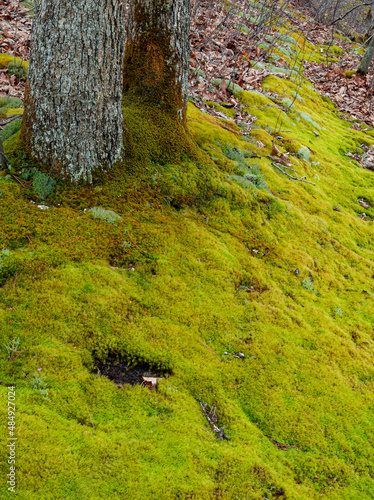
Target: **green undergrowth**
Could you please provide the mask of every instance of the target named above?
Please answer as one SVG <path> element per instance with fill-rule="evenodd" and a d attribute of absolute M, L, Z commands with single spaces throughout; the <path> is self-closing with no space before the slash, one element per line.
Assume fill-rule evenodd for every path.
<path fill-rule="evenodd" d="M 124 109 L 125 121 L 132 133 L 127 136 L 128 155 L 121 165 L 91 185 L 71 186 L 58 182 L 42 203 L 28 175 L 36 165 L 22 154 L 16 133 L 3 143 L 12 164 L 11 172 L 0 172 L 0 380 L 16 384 L 17 499 L 47 498 L 94 499 L 271 499 L 306 500 L 324 498 L 342 500 L 370 500 L 374 493 L 374 413 L 373 288 L 373 221 L 362 221 L 359 197 L 374 205 L 374 174 L 343 154 L 374 142 L 370 133 L 353 130 L 350 123 L 340 119 L 331 102 L 321 96 L 305 81 L 300 88 L 291 82 L 269 75 L 262 86 L 280 97 L 274 101 L 255 93 L 239 92 L 239 97 L 257 119 L 249 137 L 242 134 L 238 128 L 189 106 L 188 123 L 191 139 L 182 147 L 177 132 L 166 137 L 133 109 Z M 163 377 L 154 390 L 139 386 L 118 388 L 110 380 L 91 373 L 96 361 L 116 358 L 132 364 L 145 363 Z M 224 426 L 230 441 L 219 441 L 210 429 L 197 400 L 217 405 L 218 427 Z M 273 140 L 279 151 L 289 154 L 295 173 L 271 157 Z M 3 441 L 6 437 L 7 386 L 0 386 Z M 274 166 L 274 162 L 289 173 L 316 185 L 292 180 Z M 8 473 L 6 447 L 2 448 L 2 474 Z M 161 158 L 160 150 L 168 140 L 170 156 Z M 3 482 L 0 488 L 1 498 L 12 498 Z M 295 101 L 288 110 L 280 98 Z M 374 220 L 374 208 L 364 210 Z M 232 356 L 241 351 L 246 359 Z"/>

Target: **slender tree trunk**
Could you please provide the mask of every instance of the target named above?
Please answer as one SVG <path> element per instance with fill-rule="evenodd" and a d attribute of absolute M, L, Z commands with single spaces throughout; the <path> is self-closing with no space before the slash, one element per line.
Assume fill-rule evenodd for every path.
<path fill-rule="evenodd" d="M 191 15 L 191 0 L 130 0 L 130 5 L 127 32 L 127 39 L 124 62 L 124 104 L 129 104 L 157 106 L 160 110 L 184 125 L 186 124 L 187 91 L 190 47 L 189 38 Z"/>
<path fill-rule="evenodd" d="M 52 174 L 75 181 L 82 180 L 92 181 L 92 172 L 99 167 L 111 167 L 121 155 L 123 123 L 121 102 L 122 94 L 122 71 L 124 38 L 123 0 L 36 0 L 30 56 L 29 77 L 25 95 L 25 109 L 21 132 L 21 139 L 26 149 L 45 167 L 51 168 Z"/>
<path fill-rule="evenodd" d="M 363 57 L 357 70 L 357 73 L 363 76 L 367 74 L 369 69 L 369 67 L 374 56 L 374 36 L 373 36 L 365 52 Z"/>

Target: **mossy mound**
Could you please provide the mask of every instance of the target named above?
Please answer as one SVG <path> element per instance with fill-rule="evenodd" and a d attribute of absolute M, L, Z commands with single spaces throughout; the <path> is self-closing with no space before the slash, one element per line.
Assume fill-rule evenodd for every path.
<path fill-rule="evenodd" d="M 374 174 L 343 154 L 374 142 L 370 133 L 355 130 L 306 82 L 301 87 L 271 75 L 263 81 L 264 88 L 285 96 L 297 91 L 301 97 L 287 113 L 275 103 L 249 111 L 258 117 L 250 137 L 244 137 L 230 122 L 214 118 L 190 105 L 188 111 L 189 138 L 173 128 L 167 116 L 159 116 L 158 128 L 130 106 L 123 110 L 128 129 L 123 162 L 91 185 L 75 186 L 59 182 L 42 206 L 24 175 L 35 166 L 21 151 L 16 134 L 3 144 L 14 170 L 0 174 L 0 380 L 16 385 L 17 497 L 23 499 L 46 498 L 91 499 L 239 499 L 281 498 L 291 500 L 370 500 L 374 495 L 372 434 L 374 430 L 373 252 Z M 130 366 L 147 365 L 162 377 L 154 389 L 138 385 L 120 387 L 92 370 L 100 362 L 116 360 Z M 272 144 L 291 153 L 293 175 L 316 184 L 294 181 L 274 167 Z M 216 407 L 217 427 L 224 428 L 229 441 L 216 439 L 197 399 Z M 1 385 L 1 418 L 6 422 L 8 388 Z M 368 221 L 358 217 L 364 210 L 357 199 L 366 199 Z M 299 118 L 302 112 L 321 127 L 317 137 L 312 123 Z M 2 474 L 8 473 L 7 452 L 3 449 Z M 11 498 L 6 485 L 1 483 L 1 497 Z M 101 217 L 93 218 L 88 210 L 100 207 Z"/>

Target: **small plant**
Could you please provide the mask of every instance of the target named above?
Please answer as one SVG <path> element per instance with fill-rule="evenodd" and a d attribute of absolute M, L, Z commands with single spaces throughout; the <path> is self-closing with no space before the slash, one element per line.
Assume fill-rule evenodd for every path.
<path fill-rule="evenodd" d="M 44 173 L 37 171 L 33 177 L 33 188 L 38 197 L 44 200 L 45 197 L 49 196 L 52 192 L 57 182 L 50 176 Z"/>
<path fill-rule="evenodd" d="M 8 345 L 5 344 L 4 346 L 7 352 L 8 356 L 8 360 L 11 361 L 13 357 L 14 354 L 17 353 L 19 347 L 21 342 L 19 337 L 17 337 L 10 341 Z"/>
<path fill-rule="evenodd" d="M 37 196 L 43 200 L 51 194 L 56 184 L 56 180 L 48 174 L 43 173 L 39 171 L 35 167 L 33 168 L 24 170 L 21 175 L 21 178 L 25 180 L 33 180 L 32 185 L 33 189 Z"/>
<path fill-rule="evenodd" d="M 48 393 L 47 383 L 45 382 L 43 377 L 36 373 L 33 379 L 30 380 L 31 383 L 35 391 L 36 390 L 40 392 L 40 393 L 45 399 L 50 400 Z"/>
<path fill-rule="evenodd" d="M 307 291 L 312 292 L 316 294 L 317 292 L 312 281 L 310 277 L 306 277 L 308 278 L 303 279 L 302 283 L 303 289 L 304 287 Z"/>
<path fill-rule="evenodd" d="M 342 309 L 339 307 L 337 307 L 335 311 L 335 316 L 342 317 L 344 313 Z"/>
<path fill-rule="evenodd" d="M 113 211 L 104 209 L 100 207 L 94 207 L 88 210 L 88 211 L 93 218 L 96 219 L 100 219 L 105 221 L 111 224 L 115 224 L 118 222 L 122 221 L 122 217 L 121 217 Z"/>
<path fill-rule="evenodd" d="M 0 272 L 1 272 L 6 259 L 6 258 L 10 256 L 10 251 L 6 249 L 2 249 L 0 252 Z"/>

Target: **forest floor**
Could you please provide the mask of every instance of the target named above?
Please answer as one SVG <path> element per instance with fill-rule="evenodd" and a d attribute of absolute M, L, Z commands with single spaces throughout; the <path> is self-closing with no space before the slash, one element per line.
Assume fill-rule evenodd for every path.
<path fill-rule="evenodd" d="M 48 192 L 18 142 L 23 88 L 31 25 L 30 16 L 15 3 L 2 1 L 0 66 L 2 139 L 13 169 L 0 172 L 0 418 L 3 443 L 12 431 L 16 433 L 16 495 L 21 500 L 39 499 L 100 500 L 104 498 L 140 500 L 210 499 L 371 500 L 374 496 L 374 248 L 374 134 L 370 98 L 372 72 L 364 80 L 352 74 L 364 50 L 338 30 L 331 45 L 331 30 L 315 23 L 304 10 L 289 9 L 278 23 L 264 26 L 255 3 L 247 17 L 201 1 L 193 15 L 190 90 L 187 128 L 206 158 L 204 163 L 162 164 L 147 156 L 149 131 L 139 135 L 141 160 L 135 171 L 128 157 L 101 182 L 76 187 L 57 180 Z M 7 425 L 9 385 L 15 386 L 16 424 Z M 1 449 L 1 474 L 9 473 L 6 446 Z M 0 482 L 0 498 L 12 498 L 5 481 Z M 10 75 L 15 52 L 20 59 L 16 74 Z M 131 111 L 124 109 L 125 121 Z"/>

